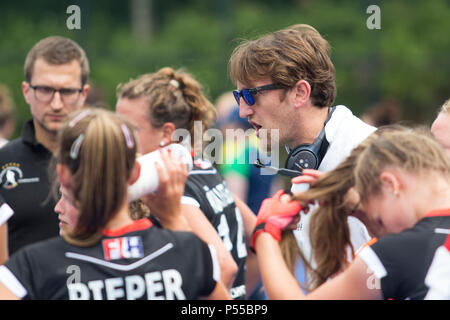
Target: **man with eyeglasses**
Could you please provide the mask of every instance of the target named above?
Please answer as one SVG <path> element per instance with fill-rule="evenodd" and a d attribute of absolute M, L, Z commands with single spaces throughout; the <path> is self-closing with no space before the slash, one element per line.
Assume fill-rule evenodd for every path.
<path fill-rule="evenodd" d="M 330 44 L 310 25 L 299 24 L 264 36 L 256 40 L 243 42 L 234 51 L 229 62 L 231 79 L 238 86 L 234 93 L 237 102 L 240 106 L 240 117 L 248 119 L 249 123 L 255 128 L 257 137 L 270 137 L 274 129 L 278 130 L 279 144 L 284 145 L 289 154 L 285 167 L 292 170 L 313 169 L 328 171 L 336 167 L 356 146 L 376 129 L 366 124 L 354 115 L 347 107 L 340 105 L 333 107 L 336 94 L 335 69 L 330 57 Z M 309 215 L 302 214 L 298 229 L 295 234 L 305 257 L 311 258 L 308 227 Z M 353 246 L 357 250 L 367 239 L 367 230 L 358 220 L 357 224 L 349 221 Z M 292 192 L 304 190 L 308 186 L 303 184 L 293 184 Z M 304 179 L 304 177 L 296 177 L 293 182 Z M 267 138 L 267 145 L 272 140 Z"/>
<path fill-rule="evenodd" d="M 25 73 L 25 79 L 22 83 L 22 90 L 25 100 L 30 107 L 32 118 L 24 124 L 21 137 L 12 141 L 0 150 L 0 194 L 13 209 L 15 213 L 8 221 L 8 233 L 9 253 L 12 254 L 25 245 L 59 235 L 58 219 L 53 210 L 55 203 L 50 193 L 50 182 L 48 178 L 48 166 L 56 147 L 58 131 L 68 114 L 82 107 L 84 103 L 90 88 L 87 82 L 89 71 L 88 59 L 83 49 L 73 41 L 63 37 L 53 36 L 43 39 L 35 44 L 26 57 L 24 69 Z"/>

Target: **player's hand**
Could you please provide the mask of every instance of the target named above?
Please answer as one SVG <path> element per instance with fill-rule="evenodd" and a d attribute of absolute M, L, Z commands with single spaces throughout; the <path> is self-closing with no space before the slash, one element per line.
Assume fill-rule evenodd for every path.
<path fill-rule="evenodd" d="M 308 185 L 313 183 L 324 173 L 317 170 L 311 169 L 304 169 L 301 176 L 295 177 L 291 179 L 291 183 L 294 185 L 299 185 L 306 184 Z M 301 202 L 303 210 L 303 211 L 306 215 L 309 211 L 309 206 L 313 204 L 314 204 L 315 201 L 311 201 L 307 202 Z M 294 191 L 294 193 L 298 193 L 296 192 L 295 191 L 295 187 L 293 187 Z M 307 188 L 303 187 L 303 189 L 307 190 Z"/>
<path fill-rule="evenodd" d="M 159 178 L 158 188 L 154 194 L 150 194 L 142 197 L 143 202 L 149 207 L 151 214 L 155 215 L 160 220 L 161 224 L 165 227 L 173 226 L 182 216 L 181 211 L 181 198 L 184 193 L 185 185 L 188 173 L 185 165 L 180 158 L 178 158 L 172 155 L 169 150 L 160 150 L 161 159 L 164 166 L 162 166 L 157 162 L 155 162 L 155 167 Z"/>
<path fill-rule="evenodd" d="M 293 226 L 296 218 L 298 217 L 299 212 L 302 208 L 299 202 L 291 200 L 290 196 L 284 193 L 284 191 L 280 190 L 271 198 L 265 199 L 262 204 L 257 216 L 256 226 L 252 236 L 252 248 L 254 249 L 255 240 L 258 235 L 263 232 L 268 232 L 279 242 L 281 238 L 281 231 Z"/>
<path fill-rule="evenodd" d="M 303 169 L 302 174 L 302 175 L 292 178 L 291 181 L 292 184 L 301 184 L 305 183 L 310 184 L 316 181 L 316 180 L 324 173 L 317 170 L 311 169 Z"/>

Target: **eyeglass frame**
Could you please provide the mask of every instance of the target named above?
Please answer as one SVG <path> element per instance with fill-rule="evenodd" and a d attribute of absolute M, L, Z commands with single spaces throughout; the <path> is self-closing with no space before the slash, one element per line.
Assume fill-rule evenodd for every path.
<path fill-rule="evenodd" d="M 233 94 L 235 99 L 236 100 L 238 105 L 240 106 L 240 98 L 242 97 L 245 102 L 248 106 L 253 106 L 255 103 L 255 99 L 253 95 L 258 93 L 262 91 L 273 90 L 282 89 L 286 88 L 286 86 L 279 84 L 267 84 L 269 85 L 265 85 L 253 88 L 246 88 L 239 90 L 233 90 Z M 252 102 L 248 100 L 248 95 L 252 98 Z M 247 91 L 248 94 L 244 95 Z"/>
<path fill-rule="evenodd" d="M 52 101 L 54 98 L 56 92 L 60 93 L 61 100 L 65 103 L 70 104 L 74 104 L 79 99 L 80 95 L 83 91 L 83 88 L 77 89 L 79 88 L 61 88 L 57 89 L 50 86 L 42 85 L 37 85 L 33 86 L 32 84 L 28 82 L 30 88 L 34 89 L 34 94 L 36 99 L 43 103 L 47 103 Z M 45 101 L 41 99 L 38 98 L 36 94 L 37 89 L 41 89 L 39 88 L 47 88 L 52 90 L 51 98 Z M 69 103 L 64 101 L 65 94 L 60 92 L 62 91 L 60 90 L 73 90 L 74 92 L 78 92 L 78 96 L 77 97 L 73 102 Z"/>

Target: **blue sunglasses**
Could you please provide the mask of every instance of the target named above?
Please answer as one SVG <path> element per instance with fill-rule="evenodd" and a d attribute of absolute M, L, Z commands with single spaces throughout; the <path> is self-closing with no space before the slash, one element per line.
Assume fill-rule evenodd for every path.
<path fill-rule="evenodd" d="M 233 93 L 238 105 L 240 105 L 240 97 L 242 97 L 247 105 L 251 106 L 255 104 L 254 95 L 262 91 L 271 90 L 273 90 L 285 88 L 285 86 L 278 84 L 269 84 L 263 86 L 252 88 L 243 89 L 239 91 L 240 90 L 234 90 Z"/>

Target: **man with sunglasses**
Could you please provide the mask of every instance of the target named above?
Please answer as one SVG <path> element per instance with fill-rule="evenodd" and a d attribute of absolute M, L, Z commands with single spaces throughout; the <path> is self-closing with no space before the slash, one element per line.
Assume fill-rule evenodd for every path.
<path fill-rule="evenodd" d="M 240 107 L 240 116 L 247 119 L 255 129 L 258 137 L 263 138 L 267 137 L 267 143 L 270 148 L 271 136 L 274 130 L 278 131 L 280 145 L 284 145 L 289 153 L 287 164 L 288 169 L 317 169 L 321 171 L 329 171 L 336 167 L 351 151 L 356 146 L 376 129 L 366 124 L 358 118 L 346 107 L 342 105 L 333 107 L 336 94 L 335 69 L 330 57 L 330 45 L 312 26 L 302 24 L 292 26 L 264 36 L 256 40 L 243 42 L 234 51 L 229 61 L 230 75 L 237 88 L 234 92 L 236 100 Z M 298 242 L 306 257 L 311 257 L 308 230 L 309 215 L 302 215 L 296 235 Z M 366 241 L 367 232 L 364 225 L 351 223 L 350 230 L 355 250 Z M 315 161 L 297 156 L 301 152 L 313 154 Z M 308 186 L 293 185 L 292 192 Z M 304 177 L 293 178 L 295 181 Z"/>
<path fill-rule="evenodd" d="M 55 236 L 59 234 L 58 220 L 53 211 L 55 204 L 50 194 L 50 183 L 48 177 L 48 166 L 56 147 L 57 135 L 59 129 L 69 113 L 82 107 L 84 103 L 90 88 L 87 82 L 89 71 L 88 59 L 83 49 L 73 41 L 63 37 L 54 36 L 43 39 L 35 44 L 27 55 L 24 68 L 26 80 L 22 82 L 22 90 L 25 100 L 30 107 L 32 118 L 24 124 L 21 137 L 12 141 L 0 150 L 0 194 L 16 213 L 8 222 L 9 253 L 12 254 L 25 245 Z"/>

